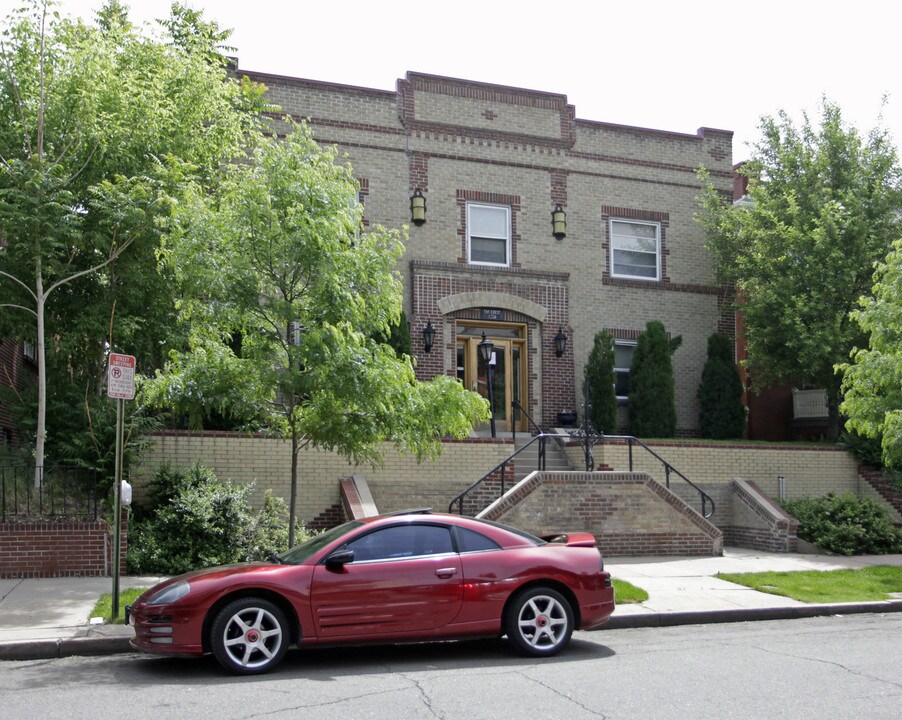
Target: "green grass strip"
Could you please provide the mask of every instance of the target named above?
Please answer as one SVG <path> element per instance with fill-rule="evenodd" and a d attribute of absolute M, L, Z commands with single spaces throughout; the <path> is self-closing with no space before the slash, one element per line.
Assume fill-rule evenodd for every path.
<path fill-rule="evenodd" d="M 806 603 L 824 603 L 878 601 L 890 599 L 892 593 L 902 593 L 902 567 L 888 566 L 875 566 L 867 568 L 824 571 L 802 571 L 730 574 L 719 574 L 718 578 L 763 592 L 792 598 Z"/>
<path fill-rule="evenodd" d="M 115 624 L 124 624 L 125 605 L 133 603 L 147 588 L 128 588 L 120 591 L 119 616 L 116 618 L 112 618 L 112 593 L 102 594 L 88 618 L 101 617 L 108 623 Z"/>
<path fill-rule="evenodd" d="M 640 603 L 648 600 L 649 596 L 647 592 L 623 580 L 614 579 L 612 580 L 615 591 L 615 605 L 635 603 Z"/>

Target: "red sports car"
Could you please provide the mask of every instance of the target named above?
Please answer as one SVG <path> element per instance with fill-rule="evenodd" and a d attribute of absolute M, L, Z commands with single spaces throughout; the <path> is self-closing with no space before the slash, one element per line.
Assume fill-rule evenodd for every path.
<path fill-rule="evenodd" d="M 605 623 L 614 610 L 614 590 L 593 536 L 585 533 L 564 534 L 540 538 L 499 524 L 458 516 L 409 511 L 349 522 L 332 529 L 265 562 L 211 568 L 170 579 L 145 592 L 125 613 L 135 630 L 134 647 L 149 652 L 179 655 L 213 654 L 226 669 L 239 674 L 263 673 L 278 665 L 290 646 L 381 643 L 505 636 L 520 652 L 534 656 L 553 656 L 567 644 L 574 629 L 590 629 Z"/>

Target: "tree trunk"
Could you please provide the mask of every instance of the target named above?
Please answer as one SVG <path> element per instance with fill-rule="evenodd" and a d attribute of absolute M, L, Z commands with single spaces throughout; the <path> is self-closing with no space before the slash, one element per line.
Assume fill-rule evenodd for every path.
<path fill-rule="evenodd" d="M 44 295 L 40 251 L 37 255 L 36 268 L 36 298 L 37 332 L 36 344 L 38 369 L 38 397 L 37 420 L 35 452 L 35 488 L 43 487 L 44 471 L 44 452 L 46 429 L 46 379 L 45 324 L 44 311 L 45 299 Z"/>

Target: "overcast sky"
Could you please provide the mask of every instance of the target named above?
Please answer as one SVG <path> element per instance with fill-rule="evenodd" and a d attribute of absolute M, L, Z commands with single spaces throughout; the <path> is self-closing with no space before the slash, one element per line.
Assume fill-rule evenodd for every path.
<path fill-rule="evenodd" d="M 749 156 L 748 144 L 757 141 L 759 117 L 785 109 L 797 120 L 805 109 L 816 119 L 822 95 L 839 104 L 848 120 L 864 134 L 882 121 L 898 143 L 902 133 L 902 76 L 898 54 L 901 11 L 886 0 L 835 1 L 783 0 L 734 1 L 726 0 L 635 0 L 628 2 L 605 0 L 538 2 L 391 0 L 190 0 L 189 4 L 234 31 L 231 41 L 243 69 L 389 90 L 409 70 L 565 94 L 579 118 L 687 133 L 703 126 L 734 131 L 734 163 Z M 168 14 L 168 0 L 132 0 L 134 21 L 145 21 Z M 90 18 L 101 0 L 61 0 L 60 12 Z M 3 17 L 20 2 L 0 0 Z"/>

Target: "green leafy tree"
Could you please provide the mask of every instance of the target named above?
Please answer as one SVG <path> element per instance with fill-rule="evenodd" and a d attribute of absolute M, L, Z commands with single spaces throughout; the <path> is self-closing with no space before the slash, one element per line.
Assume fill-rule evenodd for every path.
<path fill-rule="evenodd" d="M 34 426 L 36 481 L 44 462 L 49 401 L 59 407 L 80 408 L 87 392 L 85 415 L 76 424 L 83 427 L 102 390 L 107 350 L 125 350 L 138 356 L 142 368 L 161 363 L 166 343 L 175 327 L 171 277 L 158 274 L 155 252 L 183 182 L 215 183 L 224 162 L 241 156 L 257 121 L 262 89 L 233 79 L 218 46 L 229 35 L 177 3 L 159 36 L 149 36 L 129 23 L 126 6 L 111 0 L 98 12 L 95 25 L 60 18 L 49 1 L 33 0 L 5 21 L 0 48 L 0 298 L 3 309 L 0 333 L 36 342 L 38 381 Z"/>
<path fill-rule="evenodd" d="M 873 277 L 873 288 L 870 296 L 862 298 L 860 309 L 852 313 L 852 317 L 869 337 L 868 347 L 852 350 L 852 362 L 840 365 L 838 369 L 842 371 L 844 398 L 841 409 L 847 418 L 846 425 L 861 435 L 881 441 L 882 463 L 891 468 L 902 469 L 902 240 L 897 240 L 884 262 L 878 264 Z"/>
<path fill-rule="evenodd" d="M 639 335 L 630 368 L 628 401 L 630 430 L 633 435 L 641 437 L 667 438 L 674 436 L 676 429 L 675 383 L 671 356 L 682 343 L 682 337 L 668 338 L 664 325 L 659 321 L 649 321 L 646 326 L 646 330 Z"/>
<path fill-rule="evenodd" d="M 617 403 L 615 391 L 614 356 L 614 338 L 608 331 L 600 331 L 595 335 L 592 349 L 589 354 L 585 368 L 584 374 L 588 389 L 588 400 L 590 404 L 590 420 L 595 430 L 604 433 L 612 433 L 616 431 L 616 419 Z"/>
<path fill-rule="evenodd" d="M 269 138 L 261 142 L 248 162 L 234 165 L 215 194 L 198 191 L 183 203 L 167 249 L 167 261 L 176 274 L 185 297 L 181 306 L 182 318 L 190 328 L 190 351 L 173 352 L 165 370 L 143 387 L 143 401 L 170 407 L 202 419 L 206 403 L 216 402 L 242 413 L 256 412 L 256 421 L 291 441 L 290 540 L 293 544 L 298 485 L 298 452 L 308 443 L 344 454 L 353 462 L 379 462 L 379 441 L 389 440 L 421 457 L 439 453 L 441 436 L 467 437 L 475 421 L 487 418 L 486 402 L 446 375 L 427 383 L 417 382 L 410 359 L 375 338 L 384 337 L 401 318 L 401 288 L 395 265 L 403 252 L 400 233 L 376 227 L 362 233 L 358 188 L 349 168 L 335 163 L 336 150 L 319 148 L 304 125 L 291 127 L 286 139 Z M 216 386 L 215 396 L 192 393 L 192 388 Z M 211 378 L 219 372 L 231 379 L 224 383 Z M 212 368 L 197 357 L 216 357 Z"/>
<path fill-rule="evenodd" d="M 847 359 L 852 348 L 864 346 L 861 328 L 849 318 L 860 296 L 869 294 L 873 263 L 883 259 L 900 232 L 900 171 L 895 150 L 886 131 L 877 129 L 864 138 L 843 120 L 839 106 L 823 101 L 819 127 L 814 127 L 806 114 L 800 128 L 784 113 L 761 120 L 762 138 L 751 159 L 740 171 L 749 178 L 749 203 L 733 208 L 709 182 L 703 194 L 700 221 L 706 229 L 708 248 L 713 252 L 721 280 L 735 285 L 745 327 L 750 375 L 757 387 L 776 383 L 807 384 L 827 389 L 834 436 L 837 432 L 840 383 L 833 366 Z"/>
<path fill-rule="evenodd" d="M 707 350 L 707 360 L 703 369 L 701 381 L 698 391 L 700 429 L 703 437 L 716 439 L 739 438 L 743 436 L 746 419 L 746 410 L 742 401 L 744 389 L 733 355 L 733 347 L 730 338 L 718 333 L 709 336 Z"/>

